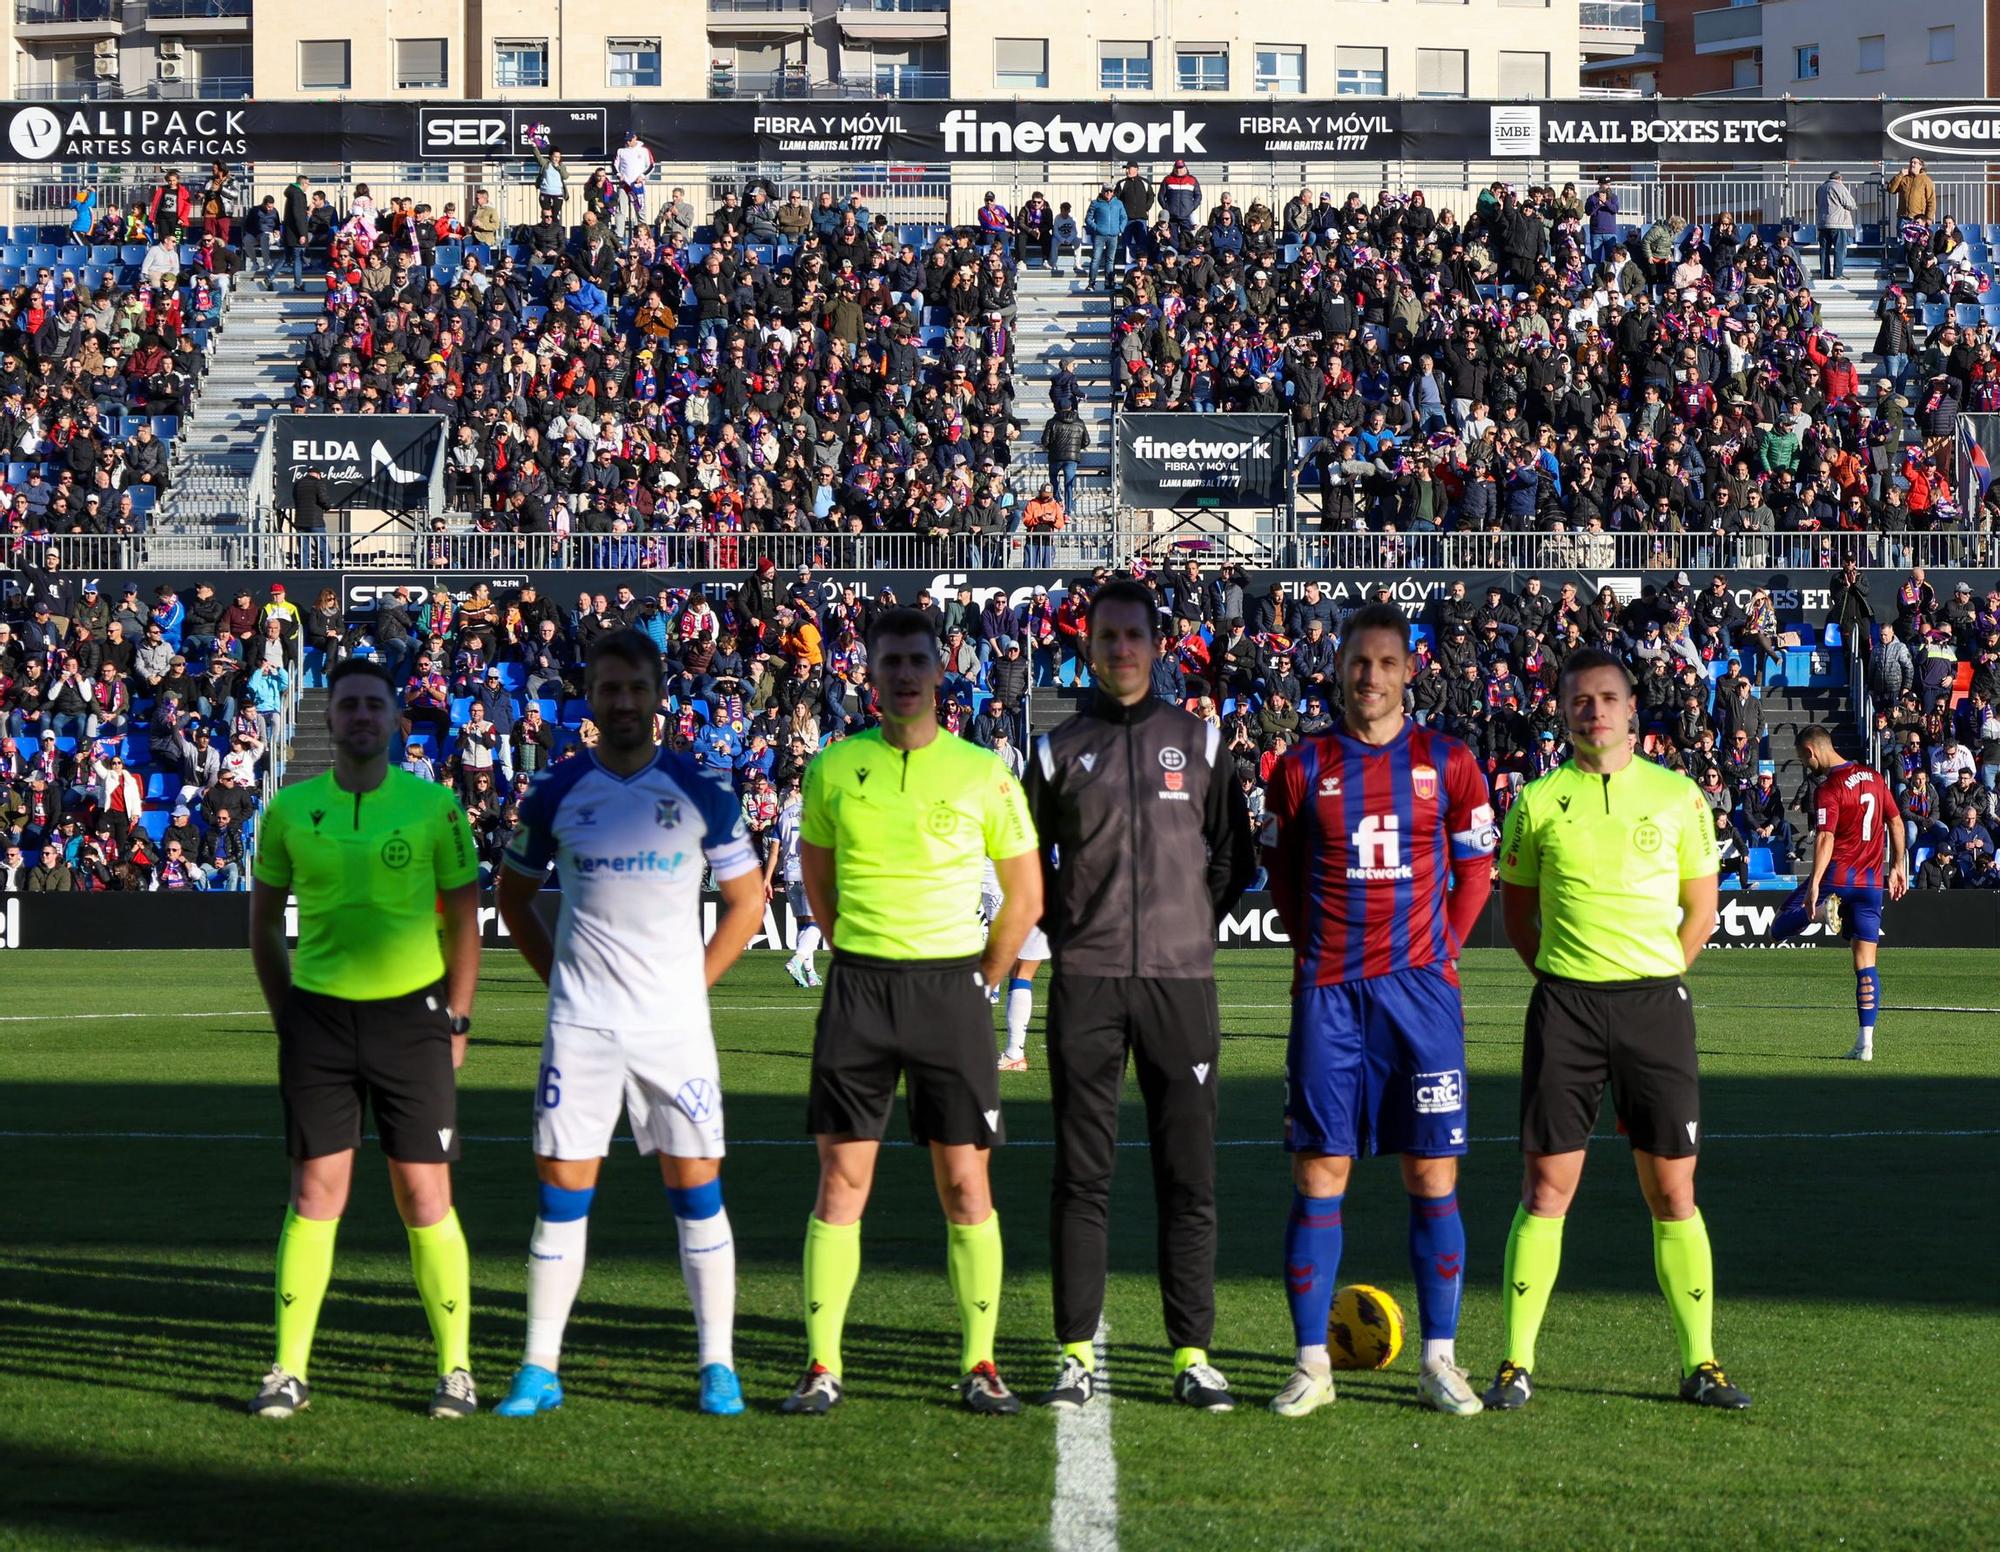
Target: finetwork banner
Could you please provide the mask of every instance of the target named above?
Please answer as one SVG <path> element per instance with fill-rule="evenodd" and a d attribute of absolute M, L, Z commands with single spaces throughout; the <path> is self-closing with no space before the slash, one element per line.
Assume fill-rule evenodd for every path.
<path fill-rule="evenodd" d="M 290 510 L 293 485 L 310 468 L 327 481 L 329 503 L 338 507 L 407 511 L 425 505 L 432 468 L 442 445 L 444 420 L 436 415 L 312 415 L 282 414 L 272 417 L 275 496 L 279 508 Z"/>
<path fill-rule="evenodd" d="M 1119 503 L 1142 508 L 1208 507 L 1230 509 L 1269 509 L 1288 505 L 1291 434 L 1288 418 L 1280 414 L 1172 414 L 1140 412 L 1119 415 L 1116 428 Z"/>
<path fill-rule="evenodd" d="M 1547 102 L 1368 99 L 977 101 L 766 99 L 744 97 L 695 102 L 631 101 L 521 105 L 455 101 L 240 101 L 29 103 L 10 106 L 0 158 L 10 162 L 291 163 L 527 162 L 533 142 L 547 141 L 577 160 L 599 160 L 635 129 L 665 162 L 799 162 L 922 168 L 968 162 L 1080 163 L 1111 167 L 1129 158 L 1154 171 L 1165 161 L 1573 161 L 1587 166 L 1661 162 L 1871 164 L 1910 156 L 2000 158 L 2000 103 L 1751 99 L 1601 99 Z"/>

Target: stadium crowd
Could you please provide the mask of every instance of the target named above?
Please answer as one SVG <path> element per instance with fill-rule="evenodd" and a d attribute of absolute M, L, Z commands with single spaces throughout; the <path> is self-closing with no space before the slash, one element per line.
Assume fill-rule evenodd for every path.
<path fill-rule="evenodd" d="M 1774 536 L 1944 529 L 1991 533 L 2000 493 L 1954 491 L 1960 409 L 2000 406 L 2000 372 L 1990 319 L 1966 329 L 1941 316 L 1922 326 L 1901 286 L 1886 289 L 1873 392 L 1842 340 L 1825 330 L 1794 232 L 1721 215 L 1705 225 L 1676 216 L 1627 227 L 1609 179 L 1592 191 L 1491 184 L 1462 212 L 1430 206 L 1421 190 L 1364 197 L 1301 189 L 1275 212 L 1262 200 L 1242 209 L 1227 192 L 1206 204 L 1198 178 L 1181 163 L 1156 184 L 1133 163 L 1086 210 L 1089 282 L 1117 295 L 1116 384 L 1125 408 L 1288 414 L 1310 456 L 1324 526 L 1406 533 L 1459 530 L 1576 533 L 1586 555 L 1591 535 L 1627 532 L 1714 534 L 1714 564 L 1766 564 Z M 1910 251 L 1929 252 L 1929 227 Z"/>
<path fill-rule="evenodd" d="M 629 188 L 602 169 L 583 188 L 575 225 L 563 224 L 569 194 L 545 194 L 543 219 L 503 234 L 487 191 L 479 190 L 469 219 L 399 197 L 378 204 L 364 183 L 339 213 L 315 189 L 311 209 L 326 242 L 325 311 L 304 343 L 293 409 L 439 413 L 450 422 L 447 482 L 458 525 L 481 532 L 596 535 L 589 563 L 622 569 L 662 565 L 660 534 L 908 533 L 936 538 L 941 561 L 999 564 L 1024 534 L 1064 527 L 1088 431 L 1078 414 L 1085 388 L 1066 370 L 1050 385 L 1055 416 L 1040 438 L 1045 458 L 1027 459 L 1015 405 L 1015 261 L 1010 248 L 962 228 L 923 247 L 926 229 L 892 227 L 855 193 L 842 204 L 756 183 L 702 214 L 674 187 L 650 222 L 634 218 Z"/>
<path fill-rule="evenodd" d="M 1051 592 L 861 595 L 804 567 L 783 578 L 767 559 L 719 595 L 638 577 L 611 592 L 552 599 L 531 585 L 503 594 L 398 588 L 370 613 L 345 614 L 329 589 L 302 610 L 277 587 L 262 604 L 200 583 L 185 600 L 162 588 L 149 606 L 127 585 L 114 606 L 89 586 L 67 599 L 59 581 L 0 625 L 0 839 L 12 844 L 6 887 L 27 889 L 52 839 L 73 887 L 237 887 L 269 727 L 293 682 L 310 687 L 344 654 L 378 655 L 404 686 L 404 768 L 456 788 L 490 874 L 518 822 L 518 804 L 533 773 L 592 744 L 579 667 L 595 636 L 630 623 L 658 642 L 666 671 L 658 737 L 731 777 L 760 848 L 767 847 L 782 799 L 820 748 L 875 719 L 863 639 L 873 611 L 911 602 L 933 621 L 945 660 L 944 726 L 1022 765 L 1032 690 L 1084 682 L 1086 601 L 1114 572 L 1102 566 Z M 1552 693 L 1563 661 L 1582 646 L 1609 647 L 1638 678 L 1643 753 L 1696 779 L 1710 799 L 1726 855 L 1740 879 L 1790 871 L 1806 845 L 1788 811 L 1811 812 L 1801 793 L 1779 791 L 1761 696 L 1787 639 L 1768 591 L 1754 590 L 1745 609 L 1721 576 L 1698 587 L 1684 572 L 1627 600 L 1530 577 L 1518 592 L 1451 583 L 1413 623 L 1412 714 L 1467 741 L 1500 808 L 1568 753 Z M 1977 600 L 1966 583 L 1941 600 L 1918 568 L 1878 605 L 1862 572 L 1834 574 L 1829 624 L 1871 639 L 1865 670 L 1883 756 L 1926 886 L 1994 888 L 1995 797 L 2000 786 L 2000 588 Z M 1254 814 L 1279 755 L 1340 718 L 1335 652 L 1346 612 L 1316 583 L 1258 582 L 1240 566 L 1187 563 L 1140 577 L 1157 598 L 1162 631 L 1153 691 L 1218 726 Z"/>
<path fill-rule="evenodd" d="M 205 368 L 210 336 L 242 257 L 231 242 L 230 216 L 238 196 L 236 179 L 218 163 L 198 190 L 169 170 L 147 197 L 124 208 L 101 208 L 95 190 L 78 194 L 69 226 L 0 228 L 0 502 L 6 507 L 0 530 L 8 560 L 57 536 L 135 534 L 171 482 L 170 451 Z"/>

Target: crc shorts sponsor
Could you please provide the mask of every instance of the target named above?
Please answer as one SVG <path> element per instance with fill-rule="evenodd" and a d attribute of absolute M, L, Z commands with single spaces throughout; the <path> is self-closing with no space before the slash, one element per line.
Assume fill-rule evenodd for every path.
<path fill-rule="evenodd" d="M 1432 968 L 1421 968 L 1329 986 L 1308 988 L 1295 997 L 1287 1054 L 1286 1144 L 1290 1151 L 1356 1157 L 1387 1152 L 1449 1157 L 1467 1151 L 1468 1123 L 1462 1004 L 1459 989 Z"/>

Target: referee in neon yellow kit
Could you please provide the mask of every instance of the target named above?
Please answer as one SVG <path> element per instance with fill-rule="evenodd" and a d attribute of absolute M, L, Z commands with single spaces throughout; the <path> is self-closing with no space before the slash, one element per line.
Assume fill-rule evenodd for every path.
<path fill-rule="evenodd" d="M 1719 862 L 1711 814 L 1693 781 L 1634 756 L 1632 678 L 1615 656 L 1587 647 L 1566 662 L 1557 689 L 1574 756 L 1524 789 L 1505 820 L 1499 868 L 1508 938 L 1537 979 L 1525 1023 L 1520 1145 L 1526 1158 L 1522 1201 L 1507 1242 L 1503 1294 L 1507 1351 L 1484 1402 L 1489 1411 L 1519 1410 L 1531 1398 L 1536 1338 L 1557 1275 L 1564 1219 L 1576 1191 L 1607 1081 L 1652 1216 L 1656 1274 L 1680 1345 L 1683 1400 L 1711 1408 L 1744 1409 L 1751 1398 L 1727 1379 L 1712 1348 L 1715 1279 L 1708 1233 L 1693 1196 L 1700 1113 L 1694 1017 L 1684 978 L 1715 928 Z"/>
<path fill-rule="evenodd" d="M 331 771 L 281 790 L 259 818 L 251 913 L 250 953 L 279 1037 L 279 1080 L 293 1183 L 277 1260 L 277 1358 L 249 1407 L 255 1417 L 284 1420 L 310 1405 L 307 1366 L 368 1108 L 380 1136 L 399 1213 L 405 1222 L 417 1287 L 437 1346 L 439 1378 L 428 1407 L 431 1418 L 464 1419 L 478 1410 L 469 1363 L 470 1285 L 467 1244 L 451 1201 L 450 1165 L 459 1152 L 454 1071 L 463 1059 L 478 971 L 477 861 L 467 820 L 450 790 L 388 766 L 387 751 L 400 711 L 390 675 L 373 661 L 349 659 L 330 673 L 326 716 L 336 755 Z M 297 954 L 286 952 L 286 895 L 298 900 Z"/>

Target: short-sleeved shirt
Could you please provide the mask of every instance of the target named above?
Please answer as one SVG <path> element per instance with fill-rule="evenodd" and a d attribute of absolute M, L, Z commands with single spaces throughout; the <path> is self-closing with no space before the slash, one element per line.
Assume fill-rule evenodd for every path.
<path fill-rule="evenodd" d="M 876 728 L 832 744 L 806 767 L 801 839 L 834 852 L 838 907 L 833 946 L 845 952 L 900 961 L 974 957 L 984 944 L 977 913 L 983 860 L 1013 858 L 1036 849 L 1035 832 L 1020 783 L 992 753 L 944 731 L 923 747 L 905 752 L 891 747 Z"/>
<path fill-rule="evenodd" d="M 438 894 L 477 881 L 478 863 L 469 824 L 451 791 L 391 767 L 380 786 L 363 794 L 342 789 L 331 771 L 279 791 L 258 820 L 254 876 L 258 882 L 294 893 L 298 906 L 298 940 L 292 967 L 294 984 L 307 991 L 356 1001 L 401 997 L 435 983 L 446 973 L 438 933 Z"/>
<path fill-rule="evenodd" d="M 688 756 L 662 749 L 647 766 L 627 777 L 614 774 L 588 753 L 559 762 L 536 777 L 521 805 L 519 826 L 505 856 L 508 868 L 539 880 L 554 863 L 562 894 L 549 999 L 551 1022 L 627 1032 L 699 1033 L 708 1030 L 701 903 L 704 864 L 720 882 L 757 869 L 739 803 L 724 781 L 707 772 Z"/>
<path fill-rule="evenodd" d="M 1823 883 L 1833 886 L 1882 888 L 1885 882 L 1884 851 L 1888 824 L 1899 819 L 1888 784 L 1878 771 L 1853 761 L 1829 771 L 1816 790 L 1814 801 L 1814 831 L 1834 835 L 1833 853 Z"/>
<path fill-rule="evenodd" d="M 1497 872 L 1502 882 L 1540 890 L 1541 944 L 1535 967 L 1547 975 L 1588 982 L 1615 982 L 1683 975 L 1687 964 L 1678 935 L 1682 914 L 1679 897 L 1682 881 L 1716 874 L 1720 866 L 1713 817 L 1695 782 L 1638 757 L 1610 776 L 1585 772 L 1569 761 L 1525 787 L 1506 817 Z"/>

